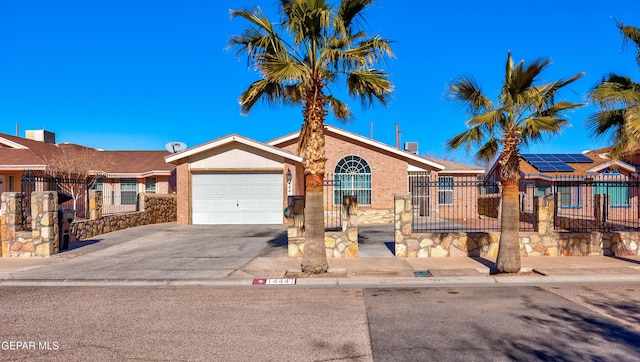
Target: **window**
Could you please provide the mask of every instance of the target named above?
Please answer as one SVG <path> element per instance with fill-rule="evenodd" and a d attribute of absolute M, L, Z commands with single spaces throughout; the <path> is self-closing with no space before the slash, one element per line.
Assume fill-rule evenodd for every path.
<path fill-rule="evenodd" d="M 100 191 L 104 191 L 104 180 L 102 177 L 98 177 L 95 182 L 92 188 L 93 190 Z"/>
<path fill-rule="evenodd" d="M 453 176 L 439 176 L 438 179 L 438 205 L 453 205 Z"/>
<path fill-rule="evenodd" d="M 599 182 L 594 183 L 594 194 L 603 194 L 608 195 L 608 204 L 612 207 L 630 207 L 629 192 L 629 181 L 626 176 L 621 175 L 619 169 L 607 168 L 602 172 L 602 176 L 599 178 Z"/>
<path fill-rule="evenodd" d="M 550 189 L 551 183 L 547 181 L 537 181 L 536 180 L 535 185 L 537 189 L 537 196 L 542 197 L 548 194 Z"/>
<path fill-rule="evenodd" d="M 629 196 L 629 186 L 627 182 L 615 182 L 598 182 L 594 184 L 594 194 L 604 194 L 608 195 L 609 205 L 613 207 L 627 207 L 630 205 Z"/>
<path fill-rule="evenodd" d="M 146 178 L 145 181 L 145 192 L 150 193 L 155 193 L 156 191 L 156 178 Z"/>
<path fill-rule="evenodd" d="M 346 156 L 338 162 L 335 168 L 334 178 L 336 182 L 336 186 L 334 186 L 334 204 L 338 205 L 342 203 L 342 196 L 352 195 L 357 197 L 359 205 L 371 205 L 371 170 L 367 162 L 363 159 L 357 156 Z"/>
<path fill-rule="evenodd" d="M 564 208 L 575 207 L 582 207 L 581 198 L 581 189 L 580 185 L 560 185 L 556 188 L 559 195 L 559 206 Z"/>
<path fill-rule="evenodd" d="M 8 188 L 9 192 L 15 192 L 15 177 L 13 176 L 9 176 L 9 183 Z"/>
<path fill-rule="evenodd" d="M 120 205 L 135 205 L 136 203 L 137 192 L 136 188 L 137 186 L 136 179 L 120 179 L 120 194 L 121 200 Z"/>

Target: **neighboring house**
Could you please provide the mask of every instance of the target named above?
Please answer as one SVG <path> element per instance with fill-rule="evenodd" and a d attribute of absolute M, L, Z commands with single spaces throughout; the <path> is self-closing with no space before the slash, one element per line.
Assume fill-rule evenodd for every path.
<path fill-rule="evenodd" d="M 177 165 L 178 193 L 178 224 L 225 224 L 229 223 L 270 224 L 284 223 L 283 210 L 287 205 L 287 195 L 303 195 L 303 171 L 300 157 L 296 153 L 299 131 L 264 143 L 236 135 L 226 136 L 166 157 L 166 161 Z M 480 167 L 426 158 L 332 126 L 325 126 L 326 169 L 325 209 L 336 207 L 342 203 L 342 196 L 353 195 L 358 197 L 359 223 L 391 222 L 393 218 L 394 195 L 406 194 L 410 192 L 411 177 L 420 177 L 427 182 L 440 182 L 439 196 L 430 198 L 426 209 L 433 210 L 437 207 L 452 207 L 466 202 L 456 195 L 452 180 L 472 178 L 476 180 L 484 174 L 484 169 Z"/>
<path fill-rule="evenodd" d="M 574 154 L 522 154 L 520 158 L 520 173 L 521 210 L 526 211 L 532 210 L 532 197 L 558 193 L 557 206 L 559 211 L 567 213 L 574 209 L 583 209 L 590 210 L 596 208 L 597 202 L 597 195 L 605 195 L 604 203 L 609 206 L 605 210 L 609 217 L 616 218 L 616 213 L 622 215 L 626 218 L 630 217 L 637 218 L 638 201 L 637 188 L 632 186 L 638 179 L 638 170 L 636 166 L 627 162 L 619 160 L 612 161 L 608 156 L 608 148 Z M 500 178 L 500 166 L 496 161 L 488 171 L 485 180 L 498 182 Z M 587 211 L 587 215 L 593 214 Z"/>
<path fill-rule="evenodd" d="M 105 166 L 103 171 L 94 187 L 102 190 L 104 195 L 103 210 L 106 213 L 129 210 L 135 210 L 135 201 L 139 192 L 171 193 L 175 191 L 175 177 L 171 180 L 173 167 L 164 163 L 164 157 L 170 153 L 166 151 L 104 151 L 100 150 Z M 55 134 L 44 130 L 26 131 L 25 138 L 0 133 L 0 192 L 23 192 L 22 177 L 28 170 L 40 174 L 44 173 L 47 168 L 47 161 L 52 159 L 64 149 L 70 154 L 87 147 L 71 144 L 55 144 Z"/>

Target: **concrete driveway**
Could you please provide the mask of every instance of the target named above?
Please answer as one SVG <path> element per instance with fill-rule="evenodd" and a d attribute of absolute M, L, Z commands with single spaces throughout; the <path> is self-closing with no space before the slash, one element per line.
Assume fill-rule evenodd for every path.
<path fill-rule="evenodd" d="M 361 258 L 395 258 L 394 225 L 392 224 L 377 224 L 373 225 L 358 225 L 358 256 Z"/>
<path fill-rule="evenodd" d="M 74 279 L 99 280 L 143 280 L 186 279 L 190 280 L 228 278 L 237 274 L 256 257 L 263 256 L 275 257 L 280 256 L 287 258 L 287 248 L 286 228 L 282 225 L 220 225 L 204 226 L 167 223 L 136 227 L 105 234 L 82 242 L 72 243 L 69 250 L 48 258 L 18 258 L 2 259 L 2 269 L 0 277 L 4 279 L 59 280 Z"/>

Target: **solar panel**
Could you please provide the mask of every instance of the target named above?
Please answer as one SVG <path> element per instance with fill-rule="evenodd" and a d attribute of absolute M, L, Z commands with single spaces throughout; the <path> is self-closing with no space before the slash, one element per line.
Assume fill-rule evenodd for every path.
<path fill-rule="evenodd" d="M 573 154 L 569 155 L 574 159 L 572 162 L 581 163 L 593 163 L 594 161 L 588 157 L 582 154 Z"/>
<path fill-rule="evenodd" d="M 566 163 L 591 163 L 594 161 L 582 154 L 521 154 L 521 157 L 541 172 L 568 172 L 575 171 L 575 169 Z"/>
<path fill-rule="evenodd" d="M 567 154 L 559 154 L 555 156 L 561 161 L 564 162 L 575 162 L 574 159 L 573 155 Z"/>

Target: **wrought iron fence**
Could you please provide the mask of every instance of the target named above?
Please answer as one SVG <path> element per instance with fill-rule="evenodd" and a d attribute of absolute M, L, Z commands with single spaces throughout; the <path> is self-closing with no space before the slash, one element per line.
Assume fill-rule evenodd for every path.
<path fill-rule="evenodd" d="M 324 202 L 324 217 L 325 231 L 337 231 L 341 230 L 342 224 L 342 218 L 341 205 L 343 194 L 340 180 L 334 179 L 330 174 L 325 177 L 323 186 Z"/>
<path fill-rule="evenodd" d="M 637 180 L 631 180 L 625 176 L 618 174 L 605 174 L 592 177 L 570 178 L 554 178 L 550 185 L 550 191 L 554 196 L 554 224 L 556 229 L 577 232 L 600 231 L 630 231 L 640 229 L 640 206 L 639 202 L 640 184 Z"/>
<path fill-rule="evenodd" d="M 532 231 L 535 218 L 534 198 L 553 194 L 554 204 L 553 214 L 555 229 L 559 231 L 584 232 L 599 231 L 629 231 L 640 230 L 640 182 L 619 174 L 601 174 L 603 175 L 524 179 L 520 180 L 519 188 L 520 216 L 520 231 Z M 413 206 L 413 229 L 419 232 L 486 231 L 500 231 L 500 205 L 501 199 L 499 183 L 440 176 L 436 181 L 424 174 L 409 174 L 409 185 Z"/>
<path fill-rule="evenodd" d="M 48 175 L 41 171 L 25 170 L 21 178 L 21 183 L 22 205 L 23 215 L 21 219 L 21 228 L 24 230 L 31 230 L 31 193 L 37 191 L 58 191 L 59 208 L 67 210 L 75 210 L 76 217 L 82 218 L 86 217 L 86 208 L 88 196 L 87 180 L 81 179 L 55 177 Z"/>
<path fill-rule="evenodd" d="M 439 176 L 435 180 L 428 173 L 418 172 L 409 172 L 409 189 L 412 197 L 413 213 L 412 229 L 416 232 L 483 232 L 500 230 L 500 194 L 499 183 L 483 181 L 474 176 Z M 526 197 L 527 193 L 531 186 L 522 182 L 520 196 L 520 230 L 533 230 L 533 200 Z"/>

